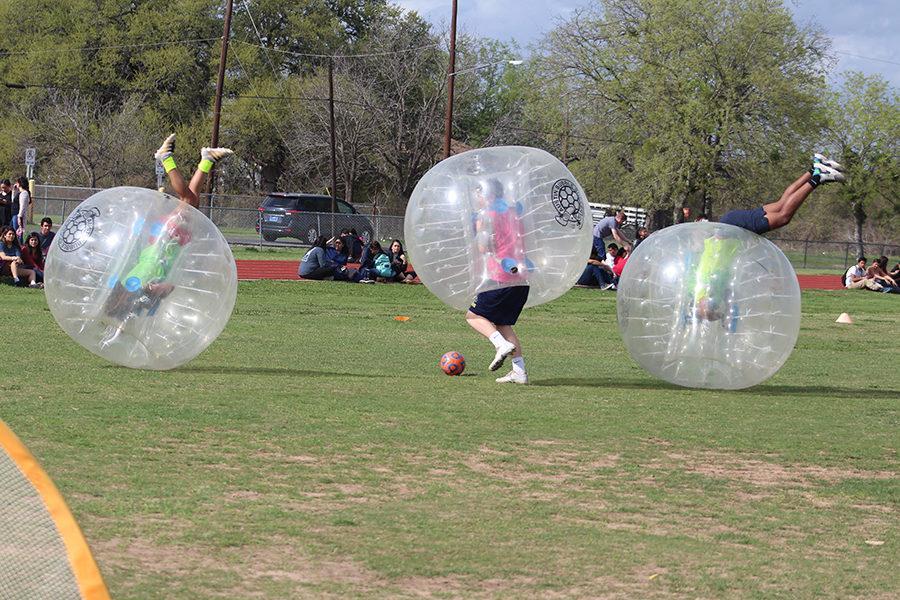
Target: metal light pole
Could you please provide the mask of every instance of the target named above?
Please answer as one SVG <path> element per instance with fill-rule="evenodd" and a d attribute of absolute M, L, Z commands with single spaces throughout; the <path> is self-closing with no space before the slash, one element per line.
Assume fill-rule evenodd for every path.
<path fill-rule="evenodd" d="M 444 158 L 448 158 L 450 155 L 454 93 L 455 71 L 455 53 L 456 33 L 457 11 L 457 0 L 452 0 L 452 9 L 449 52 L 448 77 L 448 97 L 445 116 Z"/>

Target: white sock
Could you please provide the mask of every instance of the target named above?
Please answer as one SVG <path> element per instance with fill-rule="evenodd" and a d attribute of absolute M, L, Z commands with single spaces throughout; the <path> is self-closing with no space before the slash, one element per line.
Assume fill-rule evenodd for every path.
<path fill-rule="evenodd" d="M 502 335 L 499 331 L 496 331 L 490 335 L 489 339 L 496 349 L 499 349 L 504 343 L 508 343 L 506 339 Z"/>
<path fill-rule="evenodd" d="M 525 361 L 523 356 L 522 356 L 512 358 L 512 370 L 517 373 L 521 374 L 525 374 Z"/>

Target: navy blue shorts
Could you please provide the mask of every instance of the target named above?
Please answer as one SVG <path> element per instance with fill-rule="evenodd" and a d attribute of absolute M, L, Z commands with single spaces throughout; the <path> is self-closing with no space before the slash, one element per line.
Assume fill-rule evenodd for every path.
<path fill-rule="evenodd" d="M 473 313 L 483 317 L 490 321 L 495 325 L 514 325 L 526 303 L 530 290 L 529 286 L 515 286 L 479 293 L 469 309 Z"/>
<path fill-rule="evenodd" d="M 755 209 L 743 210 L 733 210 L 725 214 L 720 220 L 720 222 L 732 225 L 746 229 L 758 234 L 762 234 L 770 231 L 770 226 L 762 206 Z"/>

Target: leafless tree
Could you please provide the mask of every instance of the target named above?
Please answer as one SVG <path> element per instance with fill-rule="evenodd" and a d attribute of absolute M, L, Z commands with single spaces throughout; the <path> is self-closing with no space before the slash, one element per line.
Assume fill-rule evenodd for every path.
<path fill-rule="evenodd" d="M 151 143 L 145 133 L 141 118 L 142 101 L 134 95 L 120 105 L 98 105 L 93 98 L 83 97 L 81 93 L 52 91 L 48 96 L 46 104 L 39 109 L 34 107 L 24 114 L 36 131 L 35 140 L 44 154 L 48 155 L 61 176 L 61 183 L 68 181 L 91 187 L 149 180 L 152 170 Z"/>

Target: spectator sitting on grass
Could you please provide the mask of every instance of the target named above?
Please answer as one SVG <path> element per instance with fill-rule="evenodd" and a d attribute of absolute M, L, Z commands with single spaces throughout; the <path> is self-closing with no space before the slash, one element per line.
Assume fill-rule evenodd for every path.
<path fill-rule="evenodd" d="M 342 240 L 347 251 L 350 262 L 355 262 L 359 260 L 363 252 L 363 244 L 355 229 L 349 229 L 345 228 L 341 230 L 338 238 Z"/>
<path fill-rule="evenodd" d="M 349 279 L 349 275 L 346 266 L 349 258 L 348 249 L 345 242 L 346 237 L 335 237 L 330 241 L 330 245 L 327 245 L 325 249 L 325 259 L 327 264 L 332 267 L 333 274 L 336 281 L 341 280 L 345 281 Z"/>
<path fill-rule="evenodd" d="M 8 275 L 12 277 L 14 286 L 22 284 L 22 278 L 27 278 L 29 287 L 43 287 L 36 282 L 36 275 L 34 271 L 24 266 L 24 262 L 21 256 L 21 249 L 18 243 L 15 230 L 10 227 L 4 227 L 0 233 L 0 275 Z"/>
<path fill-rule="evenodd" d="M 44 255 L 41 248 L 39 235 L 33 231 L 28 237 L 25 244 L 21 248 L 21 256 L 25 267 L 35 271 L 35 282 L 42 283 L 44 279 Z"/>
<path fill-rule="evenodd" d="M 875 282 L 874 277 L 868 275 L 866 268 L 867 257 L 861 256 L 855 265 L 851 266 L 845 273 L 844 278 L 844 285 L 846 289 L 869 289 L 875 291 L 881 291 L 882 286 Z"/>
<path fill-rule="evenodd" d="M 602 258 L 600 258 L 595 247 L 592 245 L 590 255 L 584 270 L 576 283 L 578 285 L 592 287 L 599 287 L 604 290 L 613 288 L 614 275 L 612 269 L 604 263 Z"/>
<path fill-rule="evenodd" d="M 363 283 L 374 283 L 377 277 L 390 278 L 395 275 L 390 263 L 390 258 L 384 251 L 379 242 L 373 240 L 364 251 L 362 256 L 360 269 L 354 280 Z"/>
<path fill-rule="evenodd" d="M 300 263 L 298 271 L 299 276 L 305 279 L 321 280 L 333 276 L 333 267 L 329 265 L 326 256 L 326 244 L 327 238 L 324 236 L 318 236 L 309 251 L 305 254 Z"/>
<path fill-rule="evenodd" d="M 885 293 L 900 293 L 900 288 L 895 279 L 886 272 L 887 260 L 887 256 L 882 256 L 873 260 L 872 264 L 867 271 L 867 275 L 874 278 L 876 282 L 882 286 L 881 291 Z"/>
<path fill-rule="evenodd" d="M 52 230 L 52 219 L 48 217 L 44 217 L 40 222 L 40 231 L 36 233 L 38 236 L 43 255 L 46 259 L 50 246 L 56 234 Z"/>
<path fill-rule="evenodd" d="M 900 280 L 900 263 L 899 261 L 889 273 L 890 276 L 896 280 Z"/>
<path fill-rule="evenodd" d="M 632 251 L 640 245 L 649 235 L 649 231 L 647 227 L 641 227 L 637 230 L 635 239 L 633 242 Z"/>
<path fill-rule="evenodd" d="M 389 257 L 391 266 L 395 273 L 394 280 L 405 283 L 411 283 L 415 278 L 416 274 L 408 271 L 409 264 L 400 239 L 394 239 L 391 244 L 390 248 Z"/>
<path fill-rule="evenodd" d="M 629 254 L 626 247 L 621 247 L 617 250 L 612 269 L 617 284 L 618 282 L 629 256 Z"/>

